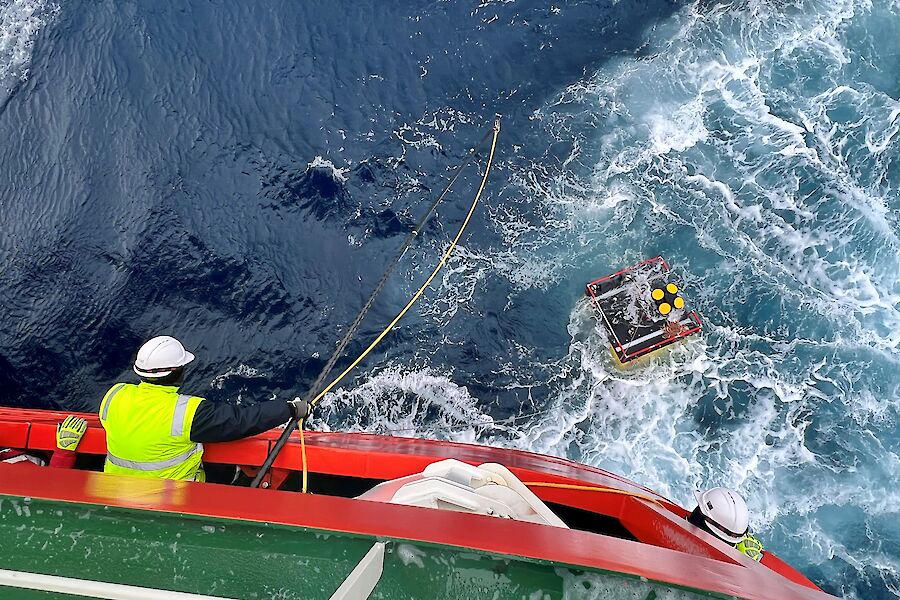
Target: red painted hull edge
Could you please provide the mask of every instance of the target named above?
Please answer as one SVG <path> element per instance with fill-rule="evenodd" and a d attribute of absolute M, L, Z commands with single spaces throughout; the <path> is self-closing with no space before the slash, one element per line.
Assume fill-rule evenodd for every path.
<path fill-rule="evenodd" d="M 649 490 L 612 473 L 563 459 L 519 451 L 459 443 L 359 434 L 309 432 L 307 437 L 309 465 L 313 472 L 377 479 L 390 479 L 419 472 L 428 464 L 448 457 L 474 464 L 497 462 L 505 465 L 524 481 L 538 481 L 599 486 L 634 491 L 659 499 L 665 511 L 650 503 L 619 495 L 548 488 L 534 488 L 535 493 L 543 500 L 616 516 L 646 546 L 659 546 L 658 550 L 679 551 L 692 559 L 703 558 L 735 565 L 744 564 L 758 576 L 771 577 L 773 573 L 704 534 L 686 534 L 683 519 L 687 511 Z M 59 412 L 0 408 L 0 445 L 49 451 L 55 448 L 55 425 L 67 414 Z M 280 432 L 276 430 L 242 441 L 207 445 L 204 459 L 211 462 L 253 466 L 261 464 Z M 90 427 L 78 450 L 90 454 L 105 454 L 105 433 L 94 414 L 84 414 Z M 814 590 L 819 589 L 800 573 L 770 553 L 765 553 L 764 564 L 787 579 Z M 297 471 L 301 465 L 299 442 L 294 438 L 287 444 L 275 466 Z M 240 505 L 230 506 L 229 518 L 257 520 L 253 512 Z M 176 512 L 199 515 L 190 504 L 180 505 Z M 131 507 L 161 510 L 152 496 L 151 502 Z M 63 499 L 93 503 L 97 500 L 87 496 Z M 252 494 L 270 495 L 274 490 L 249 490 Z M 0 477 L 0 493 L 8 493 L 6 482 Z M 584 532 L 569 532 L 606 539 L 613 539 Z M 104 493 L 105 503 L 116 494 Z M 338 497 L 327 500 L 347 501 Z"/>
<path fill-rule="evenodd" d="M 0 464 L 0 494 L 208 517 L 272 523 L 359 535 L 460 547 L 501 555 L 515 556 L 623 573 L 685 587 L 718 592 L 752 600 L 769 600 L 773 599 L 824 600 L 831 596 L 792 583 L 752 564 L 731 564 L 650 545 L 582 532 L 469 514 L 350 499 L 187 482 L 144 479 L 93 472 L 55 469 L 52 477 L 37 477 L 38 467 Z M 23 469 L 29 469 L 31 476 L 22 477 Z"/>

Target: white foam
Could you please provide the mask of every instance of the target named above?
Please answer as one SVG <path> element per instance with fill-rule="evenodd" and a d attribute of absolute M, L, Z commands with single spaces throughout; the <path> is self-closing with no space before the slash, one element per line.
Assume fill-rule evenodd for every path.
<path fill-rule="evenodd" d="M 338 168 L 329 160 L 317 155 L 307 166 L 307 170 L 320 169 L 324 170 L 329 173 L 332 179 L 342 183 L 347 181 L 346 177 L 346 173 L 349 172 L 349 168 Z"/>
<path fill-rule="evenodd" d="M 643 253 L 667 248 L 680 255 L 689 294 L 708 315 L 704 335 L 634 373 L 614 369 L 605 338 L 584 304 L 573 309 L 568 323 L 571 338 L 566 354 L 553 364 L 543 364 L 510 347 L 525 364 L 521 378 L 548 372 L 539 385 L 521 381 L 539 413 L 510 427 L 491 420 L 481 400 L 451 382 L 454 374 L 392 365 L 355 390 L 338 392 L 326 414 L 332 426 L 385 431 L 400 429 L 431 437 L 478 440 L 573 458 L 618 472 L 688 505 L 693 487 L 727 485 L 745 492 L 753 513 L 752 527 L 764 536 L 789 527 L 805 541 L 784 541 L 798 566 L 821 564 L 819 550 L 838 554 L 862 571 L 868 562 L 889 578 L 898 566 L 879 549 L 849 548 L 825 538 L 817 518 L 831 506 L 864 511 L 871 523 L 900 504 L 892 483 L 900 476 L 895 428 L 900 410 L 900 240 L 896 227 L 896 191 L 889 182 L 900 142 L 900 105 L 884 93 L 853 78 L 854 49 L 848 46 L 846 27 L 874 9 L 869 0 L 804 0 L 778 4 L 749 0 L 736 8 L 732 3 L 684 9 L 658 27 L 644 57 L 609 60 L 595 75 L 573 84 L 531 116 L 544 133 L 537 143 L 569 142 L 572 151 L 547 165 L 525 159 L 531 148 L 501 162 L 510 184 L 488 214 L 503 246 L 490 252 L 463 248 L 422 314 L 443 322 L 466 316 L 457 309 L 477 302 L 479 292 L 498 276 L 511 284 L 512 294 L 583 277 L 583 265 L 609 265 L 598 276 L 646 257 Z M 432 141 L 417 132 L 405 141 L 427 147 Z M 810 66 L 822 77 L 819 83 L 804 79 Z M 338 407 L 345 400 L 355 409 L 349 413 Z M 447 129 L 435 118 L 429 128 Z"/>
<path fill-rule="evenodd" d="M 694 146 L 699 142 L 707 139 L 708 132 L 703 122 L 704 104 L 700 96 L 693 100 L 675 107 L 668 111 L 666 106 L 660 107 L 667 112 L 649 115 L 650 139 L 653 153 L 658 155 L 665 154 L 671 151 L 681 152 Z"/>
<path fill-rule="evenodd" d="M 326 395 L 315 409 L 317 418 L 312 424 L 327 431 L 334 425 L 344 431 L 361 431 L 412 436 L 418 434 L 438 439 L 451 439 L 457 441 L 474 441 L 482 431 L 493 426 L 493 419 L 480 411 L 477 400 L 463 387 L 453 383 L 446 375 L 437 374 L 428 369 L 405 371 L 395 366 L 388 366 L 353 389 L 341 388 Z"/>
<path fill-rule="evenodd" d="M 427 113 L 417 120 L 416 124 L 420 126 L 442 132 L 451 132 L 455 131 L 458 125 L 470 125 L 480 119 L 451 107 L 447 106 Z M 407 129 L 401 129 L 400 131 L 404 131 Z M 407 126 L 410 131 L 412 129 Z"/>
<path fill-rule="evenodd" d="M 217 389 L 222 389 L 226 381 L 232 377 L 253 378 L 263 378 L 267 375 L 257 369 L 248 365 L 241 363 L 236 367 L 228 369 L 227 371 L 214 377 L 210 382 L 210 387 Z"/>
<path fill-rule="evenodd" d="M 404 125 L 395 130 L 394 135 L 405 145 L 419 150 L 424 149 L 432 149 L 436 151 L 442 150 L 442 146 L 433 133 L 429 132 L 428 129 L 422 129 L 417 126 Z M 404 153 L 407 151 L 404 146 Z"/>
<path fill-rule="evenodd" d="M 440 273 L 439 283 L 433 283 L 431 288 L 420 302 L 417 308 L 420 315 L 430 317 L 440 323 L 448 323 L 456 314 L 459 309 L 471 301 L 490 268 L 490 261 L 486 256 L 469 251 L 464 245 L 458 245 Z M 440 253 L 440 249 L 432 248 L 432 251 L 426 251 L 423 257 L 415 262 L 419 264 L 435 263 Z"/>
<path fill-rule="evenodd" d="M 26 80 L 28 76 L 34 41 L 38 33 L 57 13 L 59 9 L 58 5 L 40 0 L 7 0 L 0 7 L 0 86 L 7 92 L 18 82 Z"/>

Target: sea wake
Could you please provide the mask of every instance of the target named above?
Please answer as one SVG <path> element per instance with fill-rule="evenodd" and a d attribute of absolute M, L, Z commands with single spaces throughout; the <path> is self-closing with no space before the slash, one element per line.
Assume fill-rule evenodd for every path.
<path fill-rule="evenodd" d="M 569 145 L 570 153 L 557 167 L 515 156 L 504 162 L 511 183 L 489 215 L 505 247 L 482 252 L 468 248 L 450 265 L 438 298 L 419 314 L 438 323 L 476 317 L 469 306 L 493 277 L 507 280 L 510 302 L 530 290 L 550 295 L 572 279 L 581 284 L 650 256 L 665 255 L 706 323 L 703 336 L 631 373 L 614 368 L 604 337 L 585 302 L 576 302 L 568 321 L 569 344 L 565 355 L 551 361 L 530 358 L 525 344 L 510 344 L 520 388 L 533 388 L 515 421 L 493 418 L 491 398 L 476 398 L 454 382 L 458 373 L 392 364 L 358 387 L 328 397 L 324 414 L 330 426 L 494 443 L 569 457 L 624 474 L 687 505 L 697 486 L 729 485 L 743 491 L 752 510 L 752 528 L 780 554 L 837 593 L 853 598 L 900 598 L 900 532 L 896 527 L 900 408 L 900 138 L 900 106 L 897 83 L 900 21 L 896 2 L 866 0 L 749 2 L 696 3 L 657 27 L 644 56 L 615 58 L 564 91 L 532 115 L 542 133 L 527 142 L 534 154 L 550 141 Z M 424 353 L 436 343 L 459 342 L 448 332 L 442 340 L 421 338 Z"/>

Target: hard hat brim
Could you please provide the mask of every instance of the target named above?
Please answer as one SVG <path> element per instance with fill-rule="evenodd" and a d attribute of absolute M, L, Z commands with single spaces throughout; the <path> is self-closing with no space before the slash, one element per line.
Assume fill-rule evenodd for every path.
<path fill-rule="evenodd" d="M 147 378 L 161 378 L 169 375 L 173 371 L 190 363 L 195 359 L 195 355 L 185 349 L 183 358 L 176 364 L 169 367 L 165 367 L 165 370 L 160 370 L 148 371 L 140 369 L 137 365 L 133 365 L 133 371 L 139 376 Z"/>
<path fill-rule="evenodd" d="M 707 519 L 706 524 L 713 532 L 716 536 L 723 540 L 732 544 L 736 544 L 740 542 L 743 538 L 743 536 L 737 537 L 728 534 L 708 520 Z"/>

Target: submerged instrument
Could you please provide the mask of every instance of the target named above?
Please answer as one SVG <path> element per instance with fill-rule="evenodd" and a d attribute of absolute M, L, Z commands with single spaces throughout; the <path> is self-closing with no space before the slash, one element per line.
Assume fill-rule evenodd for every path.
<path fill-rule="evenodd" d="M 668 264 L 662 257 L 655 257 L 587 284 L 586 292 L 599 314 L 608 333 L 613 352 L 620 363 L 624 364 L 671 345 L 701 330 L 702 324 L 697 313 L 689 308 L 678 283 L 672 278 Z"/>

